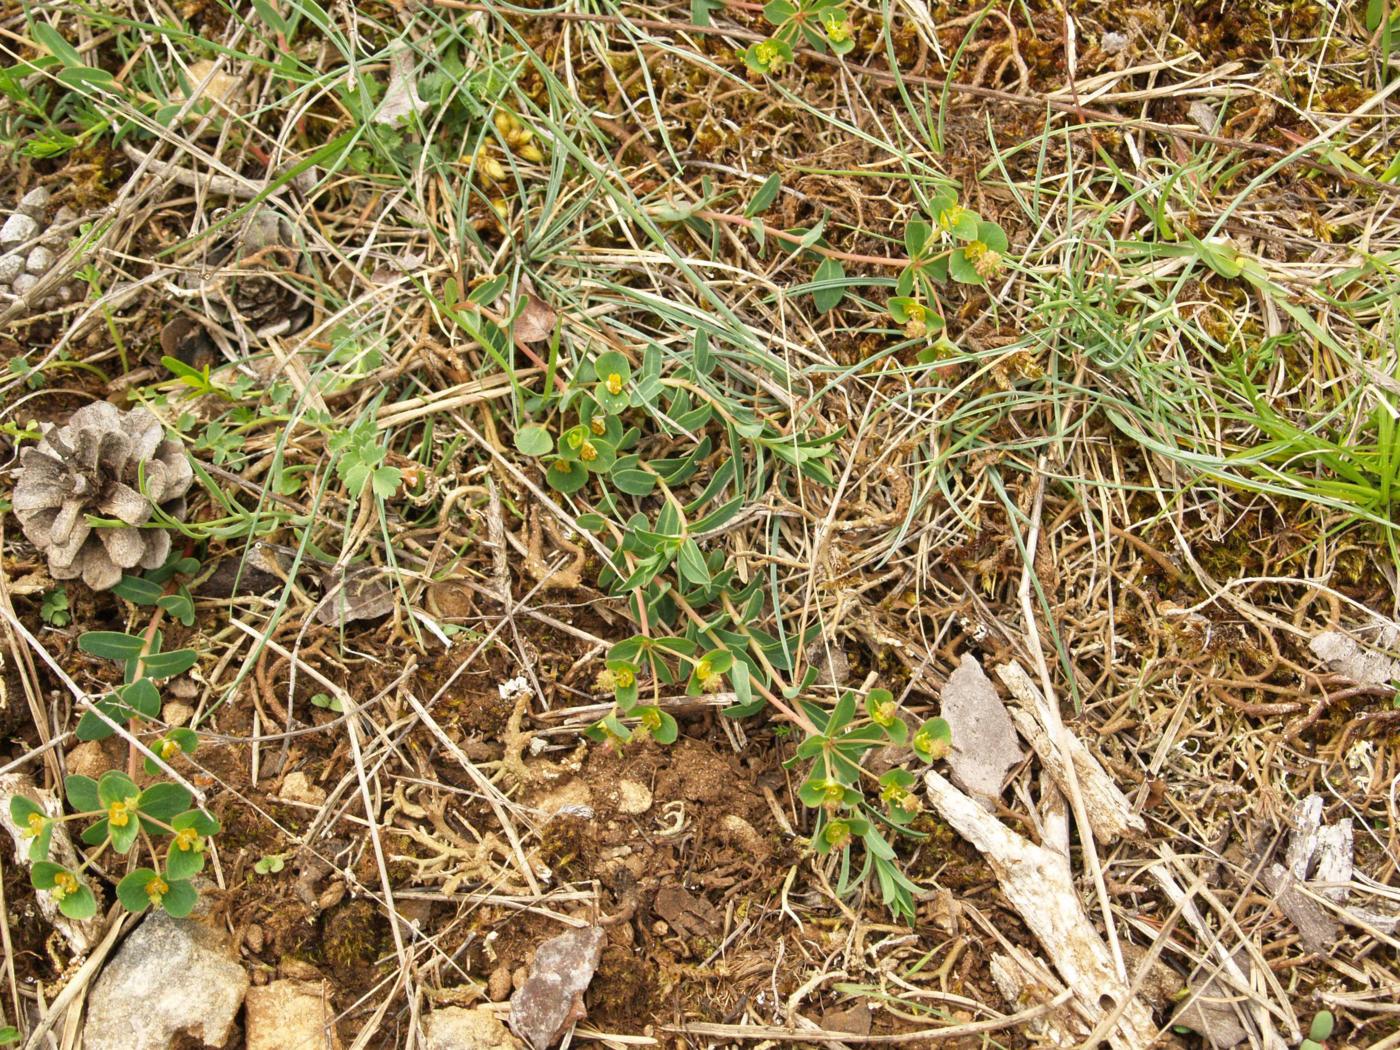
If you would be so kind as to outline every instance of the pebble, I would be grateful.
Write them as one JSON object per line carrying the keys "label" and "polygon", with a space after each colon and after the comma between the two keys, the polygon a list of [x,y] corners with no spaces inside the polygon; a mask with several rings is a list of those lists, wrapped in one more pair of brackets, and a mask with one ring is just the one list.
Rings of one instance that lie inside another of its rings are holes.
{"label": "pebble", "polygon": [[1111,31],[1103,33],[1100,44],[1101,49],[1108,55],[1115,55],[1125,51],[1130,41],[1126,34]]}
{"label": "pebble", "polygon": [[639,815],[645,813],[653,806],[653,794],[647,786],[638,782],[629,780],[620,780],[617,785],[617,810],[619,814],[628,815]]}
{"label": "pebble", "polygon": [[490,974],[487,985],[487,997],[494,1002],[503,1002],[508,998],[512,990],[512,977],[510,968],[504,965],[500,965]]}
{"label": "pebble", "polygon": [[325,790],[311,783],[305,772],[296,771],[287,775],[278,793],[283,800],[318,806],[325,802],[327,796]]}
{"label": "pebble", "polygon": [[9,284],[24,271],[24,260],[17,254],[10,253],[0,256],[0,282]]}
{"label": "pebble", "polygon": [[27,192],[20,200],[17,207],[17,211],[35,220],[42,220],[50,198],[50,193],[44,186],[38,186]]}
{"label": "pebble", "polygon": [[[168,726],[175,727],[187,725],[193,716],[194,710],[190,705],[177,701],[173,701],[164,705],[162,712],[162,718]],[[60,296],[68,286],[64,285],[60,290]]]}
{"label": "pebble", "polygon": [[440,1008],[429,1013],[425,1021],[426,1050],[515,1050],[522,1045],[501,1022],[490,1007],[466,1008],[453,1006]]}
{"label": "pebble", "polygon": [[335,1012],[330,1004],[328,990],[324,982],[305,982],[290,980],[277,980],[263,987],[250,988],[247,993],[245,1008],[245,1050],[299,1050],[312,1047],[338,1050],[340,1044],[335,1028]]}
{"label": "pebble", "polygon": [[16,295],[23,296],[28,294],[39,282],[39,277],[29,273],[23,273],[14,279],[12,283],[13,290]]}
{"label": "pebble", "polygon": [[40,244],[31,250],[25,262],[25,267],[28,272],[36,275],[46,273],[54,264],[56,257],[53,251]]}
{"label": "pebble", "polygon": [[21,212],[16,212],[9,217],[0,228],[0,247],[10,249],[25,243],[33,238],[38,234],[40,229],[39,224],[33,217]]}

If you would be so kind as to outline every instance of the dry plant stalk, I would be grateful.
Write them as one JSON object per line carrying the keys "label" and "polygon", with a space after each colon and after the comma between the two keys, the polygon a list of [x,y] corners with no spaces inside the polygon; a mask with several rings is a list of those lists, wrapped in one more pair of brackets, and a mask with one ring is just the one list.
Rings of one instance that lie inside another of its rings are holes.
{"label": "dry plant stalk", "polygon": [[[1077,777],[1087,817],[1097,840],[1108,842],[1145,833],[1147,827],[1141,816],[1134,812],[1131,804],[1109,775],[1078,739],[1067,731],[1061,737]],[[1011,715],[1023,737],[1027,740],[1061,790],[1070,795],[1070,779],[1064,754],[1042,727],[1058,725],[1058,717],[1049,712],[1047,702],[1027,673],[1019,664],[1013,662],[997,666],[997,673],[1012,695],[1025,709],[1011,709]]]}
{"label": "dry plant stalk", "polygon": [[1067,856],[1038,846],[1013,832],[934,770],[925,774],[926,789],[933,806],[948,823],[983,854],[1005,894],[1042,945],[1058,973],[1073,992],[1080,1011],[1095,1028],[1111,1012],[1122,1007],[1116,1027],[1108,1036],[1109,1045],[1126,1050],[1141,1050],[1154,1044],[1157,1030],[1147,1006],[1130,994],[1130,988],[1119,980],[1108,948],[1093,926],[1079,900]]}

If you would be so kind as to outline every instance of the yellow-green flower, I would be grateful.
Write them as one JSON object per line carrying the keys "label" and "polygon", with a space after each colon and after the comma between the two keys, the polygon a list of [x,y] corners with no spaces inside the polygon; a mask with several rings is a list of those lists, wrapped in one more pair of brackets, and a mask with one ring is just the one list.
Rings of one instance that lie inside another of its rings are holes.
{"label": "yellow-green flower", "polygon": [[67,871],[60,871],[54,875],[54,884],[50,891],[55,900],[61,901],[66,897],[77,892],[80,888],[76,877]]}
{"label": "yellow-green flower", "polygon": [[939,227],[945,231],[950,231],[960,222],[965,210],[959,205],[954,203],[938,212],[935,218]]}
{"label": "yellow-green flower", "polygon": [[169,885],[157,874],[147,882],[144,889],[148,898],[154,907],[159,907],[164,896],[169,890]]}
{"label": "yellow-green flower", "polygon": [[27,819],[25,827],[22,832],[25,837],[31,839],[37,838],[43,832],[46,825],[45,817],[39,812],[35,811],[30,813]]}
{"label": "yellow-green flower", "polygon": [[622,392],[623,384],[622,376],[616,372],[612,372],[606,377],[605,384],[607,391],[614,396],[618,395]]}
{"label": "yellow-green flower", "polygon": [[920,807],[920,801],[908,789],[898,784],[892,783],[885,786],[881,792],[881,800],[892,806],[911,812],[917,812]]}
{"label": "yellow-green flower", "polygon": [[754,55],[759,64],[768,69],[777,69],[783,61],[782,53],[774,43],[766,41],[756,45]]}
{"label": "yellow-green flower", "polygon": [[130,823],[133,814],[137,808],[139,801],[138,796],[131,796],[125,799],[112,802],[108,808],[108,819],[111,826],[120,828],[125,827]]}
{"label": "yellow-green flower", "polygon": [[921,729],[915,736],[913,742],[915,749],[929,756],[930,760],[935,761],[945,757],[951,749],[951,745],[948,741],[937,738],[925,729]]}
{"label": "yellow-green flower", "polygon": [[834,849],[842,849],[850,843],[852,836],[851,828],[846,822],[837,820],[829,823],[823,831],[823,837],[828,845]]}
{"label": "yellow-green flower", "polygon": [[183,852],[200,852],[203,848],[203,839],[193,827],[185,827],[174,835],[172,844],[174,848]]}

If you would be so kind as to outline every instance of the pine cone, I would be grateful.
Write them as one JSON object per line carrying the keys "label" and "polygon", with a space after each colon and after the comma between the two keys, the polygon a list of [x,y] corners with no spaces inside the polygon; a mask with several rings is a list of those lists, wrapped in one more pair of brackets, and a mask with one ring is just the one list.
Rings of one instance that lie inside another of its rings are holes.
{"label": "pine cone", "polygon": [[268,207],[252,213],[238,240],[229,247],[229,255],[212,284],[210,303],[220,320],[239,322],[256,332],[279,319],[287,318],[290,332],[304,325],[307,312],[300,300],[299,285],[295,278],[300,262],[298,250],[290,246],[294,232],[289,224]]}
{"label": "pine cone", "polygon": [[[210,321],[226,329],[254,337],[273,332],[284,335],[295,333],[309,324],[311,313],[301,274],[304,268],[300,252],[294,247],[295,231],[292,225],[267,206],[250,213],[238,233],[213,246],[204,259],[202,270],[188,275],[181,283],[198,294]],[[182,314],[171,319],[161,331],[162,351],[191,365],[213,355],[216,350],[204,323]]]}
{"label": "pine cone", "polygon": [[[151,517],[155,506],[176,519],[185,515],[185,497],[194,477],[179,441],[167,440],[160,422],[143,407],[124,413],[108,402],[97,402],[75,411],[64,427],[48,426],[43,440],[22,452],[20,475],[14,491],[13,508],[27,539],[47,555],[51,575],[60,580],[81,578],[93,590],[109,589],[121,579],[123,569],[160,567],[172,548],[169,533],[163,528],[140,529]],[[89,514],[121,520],[126,527],[91,527],[85,518]],[[146,495],[137,488],[143,473]]]}

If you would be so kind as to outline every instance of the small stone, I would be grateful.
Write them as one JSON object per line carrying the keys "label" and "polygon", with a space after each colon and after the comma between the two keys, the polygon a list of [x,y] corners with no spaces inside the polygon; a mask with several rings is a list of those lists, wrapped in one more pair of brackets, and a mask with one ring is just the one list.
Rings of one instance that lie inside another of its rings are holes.
{"label": "small stone", "polygon": [[23,272],[25,265],[24,261],[18,254],[11,253],[0,256],[0,281],[7,284],[11,282]]}
{"label": "small stone", "polygon": [[41,244],[32,249],[25,260],[25,269],[30,273],[35,275],[46,273],[54,264],[56,260],[55,252]]}
{"label": "small stone", "polygon": [[278,793],[279,797],[284,800],[318,806],[322,805],[326,800],[327,795],[324,789],[312,784],[305,773],[297,771],[287,775]]}
{"label": "small stone", "polygon": [[629,780],[620,780],[617,786],[617,812],[624,815],[639,815],[648,811],[653,803],[653,794],[647,786],[638,782]]}
{"label": "small stone", "polygon": [[168,1050],[179,1035],[191,1036],[210,1046],[223,1046],[229,1039],[250,981],[244,971],[230,956],[224,932],[195,920],[175,919],[158,910],[144,918],[103,969],[92,986],[82,1038],[85,1050]]}
{"label": "small stone", "polygon": [[185,726],[189,723],[194,713],[193,709],[190,705],[177,701],[173,701],[164,705],[162,712],[162,717],[166,724],[171,727]]}
{"label": "small stone", "polygon": [[64,756],[67,775],[76,775],[89,777],[95,780],[110,770],[123,768],[125,743],[114,737],[104,741],[86,741],[75,746]]}
{"label": "small stone", "polygon": [[335,1013],[329,1001],[328,989],[324,982],[305,982],[289,980],[276,980],[263,987],[251,988],[247,993],[245,1010],[246,1050],[301,1050],[314,1047],[318,1050],[339,1050],[340,1045],[335,1028]]}
{"label": "small stone", "polygon": [[452,1006],[431,1011],[425,1022],[426,1050],[519,1050],[521,1045],[504,1026],[490,1007],[467,1008]]}
{"label": "small stone", "polygon": [[61,303],[67,304],[73,302],[79,294],[74,290],[74,286],[70,284],[64,284],[58,288],[57,296]]}
{"label": "small stone", "polygon": [[502,1002],[506,1000],[513,989],[511,972],[509,967],[502,965],[496,968],[490,975],[487,985],[487,997],[494,1002]]}
{"label": "small stone", "polygon": [[257,924],[250,924],[244,933],[244,945],[255,954],[260,953],[265,946],[266,940],[263,928]]}
{"label": "small stone", "polygon": [[1100,44],[1101,50],[1110,55],[1116,55],[1124,51],[1128,46],[1130,39],[1127,34],[1110,31],[1103,33]]}
{"label": "small stone", "polygon": [[38,185],[26,193],[20,200],[17,206],[17,211],[35,220],[42,220],[50,200],[50,194],[47,188]]}
{"label": "small stone", "polygon": [[58,226],[76,222],[79,217],[77,211],[70,206],[64,205],[59,208],[55,213],[51,225]]}
{"label": "small stone", "polygon": [[11,249],[25,243],[35,237],[39,232],[39,224],[33,217],[17,211],[9,217],[0,228],[0,247]]}
{"label": "small stone", "polygon": [[23,273],[14,279],[12,283],[12,287],[15,294],[21,296],[27,295],[39,282],[39,278],[33,274]]}

